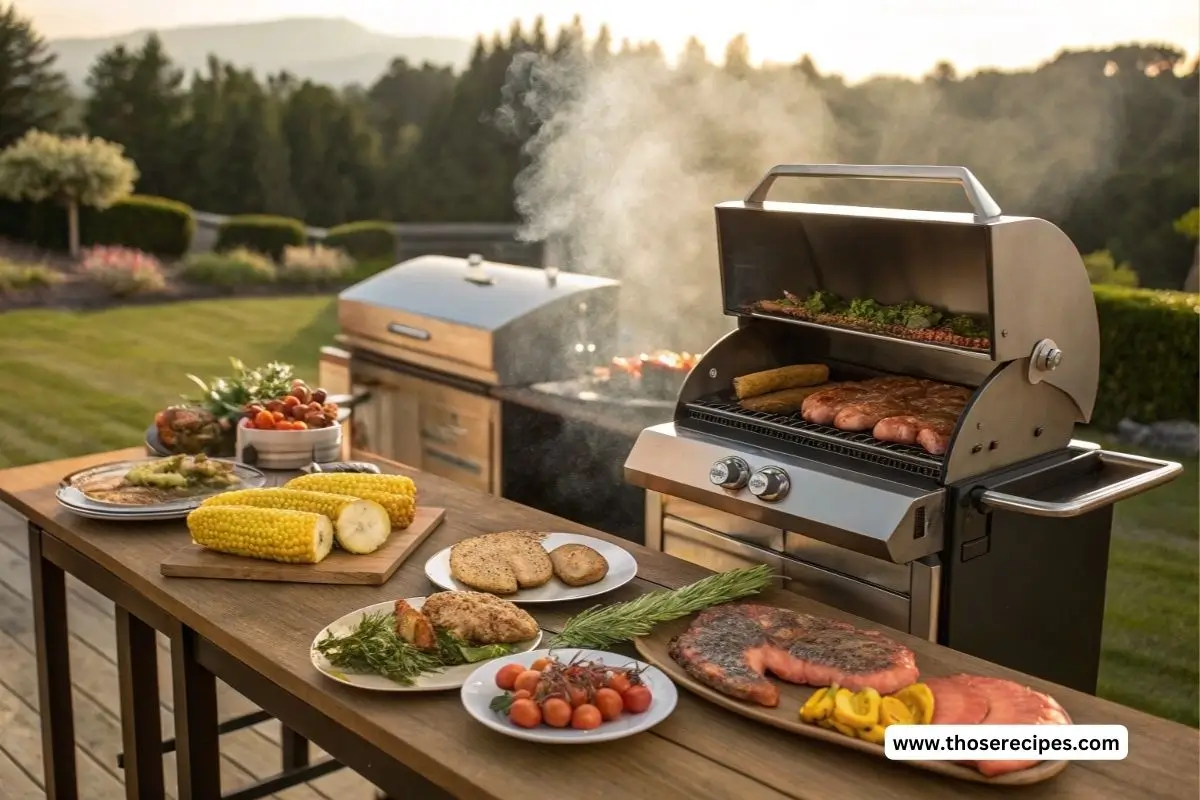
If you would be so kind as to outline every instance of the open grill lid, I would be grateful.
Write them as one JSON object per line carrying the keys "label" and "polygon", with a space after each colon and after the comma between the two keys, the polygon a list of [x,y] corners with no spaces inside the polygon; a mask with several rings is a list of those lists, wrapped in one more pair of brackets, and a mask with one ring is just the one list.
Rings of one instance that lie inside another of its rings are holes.
{"label": "open grill lid", "polygon": [[[1077,250],[1062,230],[1042,219],[1006,216],[968,169],[955,166],[784,165],[773,167],[743,201],[723,202],[716,207],[724,310],[729,316],[775,318],[798,325],[822,327],[844,336],[895,339],[917,347],[945,350],[952,359],[974,359],[999,363],[1027,360],[1029,382],[1046,382],[1070,396],[1079,422],[1089,421],[1095,403],[1099,366],[1097,314],[1087,273]],[[956,183],[963,187],[974,209],[972,214],[766,201],[766,196],[775,179],[786,176]]]}

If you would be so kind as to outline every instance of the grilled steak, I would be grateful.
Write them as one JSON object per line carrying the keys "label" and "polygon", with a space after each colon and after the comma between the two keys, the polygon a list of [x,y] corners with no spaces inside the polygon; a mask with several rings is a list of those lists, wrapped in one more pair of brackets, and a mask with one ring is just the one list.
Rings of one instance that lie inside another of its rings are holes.
{"label": "grilled steak", "polygon": [[916,681],[918,673],[912,651],[878,632],[860,630],[846,623],[774,607],[752,604],[726,604],[702,612],[685,632],[671,642],[670,655],[695,679],[725,694],[772,708],[779,704],[779,688],[765,676],[769,673],[791,683],[821,686],[836,684],[855,690],[871,687],[882,693],[893,692]]}
{"label": "grilled steak", "polygon": [[[926,679],[926,683],[934,695],[934,707],[933,724],[963,725],[974,724],[1000,725],[1011,724],[1070,724],[1070,718],[1060,704],[1051,697],[1011,681],[971,675],[957,675],[949,677]],[[992,777],[1032,767],[1039,763],[1038,759],[1015,761],[963,761],[958,763],[972,766],[985,776]]]}

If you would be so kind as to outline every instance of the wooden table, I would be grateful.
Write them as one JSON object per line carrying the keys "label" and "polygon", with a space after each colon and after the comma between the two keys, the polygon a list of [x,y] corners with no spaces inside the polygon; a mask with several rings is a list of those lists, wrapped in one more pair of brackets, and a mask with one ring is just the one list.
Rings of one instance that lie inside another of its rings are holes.
{"label": "wooden table", "polygon": [[[929,672],[963,671],[1012,678],[1055,695],[1078,723],[1127,725],[1131,755],[1123,762],[1076,762],[1050,782],[1008,791],[956,781],[760,726],[682,692],[676,712],[652,731],[632,738],[590,747],[546,747],[504,737],[477,724],[460,708],[457,693],[386,696],[358,691],[323,678],[309,664],[308,644],[324,624],[351,610],[383,600],[429,593],[422,565],[431,554],[464,537],[509,527],[600,533],[424,474],[416,474],[424,503],[449,508],[446,521],[384,587],[334,586],[163,578],[158,570],[161,559],[188,541],[182,522],[118,525],[81,519],[58,507],[53,493],[60,476],[88,465],[142,455],[137,449],[0,471],[0,496],[43,532],[31,559],[34,578],[48,795],[69,799],[70,789],[53,781],[73,779],[69,680],[65,657],[66,617],[51,608],[63,591],[61,565],[149,624],[172,631],[181,800],[216,797],[217,750],[214,675],[396,797],[430,796],[525,800],[531,796],[573,798],[804,798],[967,798],[1019,793],[1022,798],[1195,798],[1200,792],[1197,770],[1200,734],[1194,729],[1022,675],[900,633],[888,632],[908,644]],[[665,586],[676,587],[704,576],[704,569],[622,541],[639,559],[639,579],[605,598],[610,603]],[[160,735],[131,701],[126,746],[149,743]],[[531,610],[545,629],[555,631],[587,601]],[[853,618],[804,599],[791,603],[832,617]],[[412,794],[414,773],[440,788]]]}

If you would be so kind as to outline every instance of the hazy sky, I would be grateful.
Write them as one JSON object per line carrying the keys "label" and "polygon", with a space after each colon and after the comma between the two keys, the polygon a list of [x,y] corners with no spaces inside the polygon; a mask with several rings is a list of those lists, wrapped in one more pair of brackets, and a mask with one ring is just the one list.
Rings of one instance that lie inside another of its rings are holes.
{"label": "hazy sky", "polygon": [[1024,67],[1051,57],[1061,48],[1099,46],[1134,40],[1165,42],[1195,54],[1200,46],[1200,4],[1195,0],[847,0],[690,0],[428,0],[421,2],[374,0],[204,0],[196,3],[173,0],[16,0],[19,10],[32,18],[47,37],[99,36],[142,28],[273,19],[290,16],[342,16],[387,34],[468,36],[505,27],[515,17],[530,19],[543,12],[552,28],[579,12],[590,29],[607,21],[616,38],[655,39],[671,54],[694,33],[717,59],[731,35],[747,33],[755,59],[791,61],[807,51],[823,71],[839,71],[851,79],[879,72],[922,74],[943,57],[966,71],[983,66]]}

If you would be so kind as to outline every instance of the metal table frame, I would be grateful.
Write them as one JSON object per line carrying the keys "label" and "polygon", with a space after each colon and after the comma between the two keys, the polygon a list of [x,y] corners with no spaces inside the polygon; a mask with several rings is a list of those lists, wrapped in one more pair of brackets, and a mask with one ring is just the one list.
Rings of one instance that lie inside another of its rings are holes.
{"label": "metal table frame", "polygon": [[[67,607],[67,573],[114,601],[115,612],[123,753],[117,759],[125,774],[126,797],[139,800],[166,798],[162,758],[164,752],[176,752],[179,800],[254,800],[349,766],[399,797],[437,797],[446,795],[410,793],[424,782],[378,749],[367,745],[335,726],[300,699],[269,682],[241,662],[206,641],[115,575],[31,521],[28,526],[31,585],[33,602],[45,790],[48,799],[79,800],[76,760]],[[275,716],[282,723],[281,772],[221,797],[219,735]],[[162,740],[156,631],[167,635],[171,643],[175,739]],[[216,677],[220,677],[262,708],[278,709],[279,713],[256,713],[218,724]],[[309,738],[299,733],[295,723],[318,738],[312,740],[336,757],[309,763]]]}

